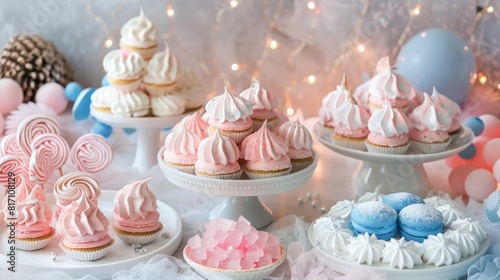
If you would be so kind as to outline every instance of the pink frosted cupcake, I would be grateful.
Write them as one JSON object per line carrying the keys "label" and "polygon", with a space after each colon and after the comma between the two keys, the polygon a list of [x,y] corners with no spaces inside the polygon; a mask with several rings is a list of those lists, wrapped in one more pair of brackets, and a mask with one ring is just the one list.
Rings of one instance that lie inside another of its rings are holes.
{"label": "pink frosted cupcake", "polygon": [[94,203],[83,194],[77,200],[73,201],[61,211],[56,227],[56,232],[63,238],[59,245],[66,254],[79,261],[91,261],[99,259],[103,257],[108,253],[113,241],[108,232],[109,221]]}
{"label": "pink frosted cupcake", "polygon": [[203,139],[200,144],[197,154],[198,159],[195,164],[195,171],[196,175],[215,179],[239,179],[243,173],[243,169],[239,165],[238,160],[240,155],[238,147],[232,139],[223,135],[216,128],[215,133],[207,138]]}
{"label": "pink frosted cupcake", "polygon": [[241,158],[246,159],[245,172],[249,178],[254,179],[268,178],[282,176],[290,173],[292,169],[291,159],[287,155],[288,147],[285,141],[267,128],[267,122],[265,121],[261,128],[246,138],[241,145]]}
{"label": "pink frosted cupcake", "polygon": [[457,138],[461,131],[461,110],[458,104],[453,101],[444,95],[440,94],[434,86],[432,95],[430,96],[433,102],[439,106],[445,109],[451,116],[452,120],[451,125],[448,132],[452,139]]}
{"label": "pink frosted cupcake", "polygon": [[58,217],[62,209],[66,206],[79,199],[83,195],[90,199],[93,203],[97,205],[97,201],[101,193],[99,185],[96,179],[91,175],[85,172],[77,171],[65,175],[59,178],[55,183],[53,192],[56,200],[56,218]]}
{"label": "pink frosted cupcake", "polygon": [[414,109],[410,117],[413,127],[409,134],[411,140],[416,150],[422,153],[436,153],[445,150],[451,141],[451,138],[448,133],[452,123],[452,118],[447,110],[434,103],[427,93],[424,93],[424,100],[422,104]]}
{"label": "pink frosted cupcake", "polygon": [[278,108],[279,103],[277,98],[271,94],[260,85],[259,81],[255,81],[255,83],[249,88],[240,93],[240,97],[242,97],[249,101],[253,104],[253,112],[250,116],[253,122],[253,132],[258,130],[266,119],[270,129],[274,131],[277,126],[279,122],[277,115],[275,110]]}
{"label": "pink frosted cupcake", "polygon": [[175,125],[173,129],[173,131],[179,130],[183,123],[186,129],[196,134],[202,139],[208,137],[209,124],[204,120],[203,120],[197,112],[196,112],[191,115],[184,117],[181,122]]}
{"label": "pink frosted cupcake", "polygon": [[252,103],[239,96],[233,96],[225,86],[223,94],[215,97],[206,104],[206,110],[209,116],[208,121],[212,133],[217,129],[219,129],[220,133],[232,139],[236,144],[240,144],[244,138],[252,133],[252,120],[250,117],[253,111],[252,107],[253,107]]}
{"label": "pink frosted cupcake", "polygon": [[290,158],[292,166],[292,173],[303,169],[311,164],[314,160],[314,155],[312,149],[313,141],[311,136],[308,130],[298,121],[292,122],[290,121],[282,124],[277,131],[278,136],[285,140],[288,148],[287,156]]}
{"label": "pink frosted cupcake", "polygon": [[40,186],[36,186],[26,198],[18,202],[16,212],[17,212],[16,231],[15,240],[17,249],[29,251],[38,250],[44,248],[50,241],[53,236],[55,231],[50,225],[52,218],[52,211],[49,205],[43,200],[39,200],[39,192],[43,192]]}
{"label": "pink frosted cupcake", "polygon": [[186,128],[182,122],[181,126],[168,135],[165,140],[165,149],[163,155],[164,162],[176,169],[189,174],[195,174],[195,167],[194,167],[197,157],[197,151],[201,141],[200,137]]}
{"label": "pink frosted cupcake", "polygon": [[151,178],[139,181],[127,185],[117,192],[114,201],[114,217],[113,228],[119,238],[124,242],[128,244],[147,244],[153,242],[159,235],[163,227],[159,219],[160,214],[157,210],[157,200],[155,195],[149,190],[148,185]]}
{"label": "pink frosted cupcake", "polygon": [[326,128],[330,130],[334,130],[334,122],[335,124],[334,116],[337,109],[345,100],[348,94],[347,87],[347,83],[345,73],[344,75],[341,84],[337,86],[335,90],[327,94],[322,100],[322,105],[319,111],[320,123]]}
{"label": "pink frosted cupcake", "polygon": [[367,125],[370,116],[366,110],[356,102],[349,92],[348,96],[345,102],[337,108],[334,117],[335,122],[334,123],[335,127],[332,139],[336,144],[350,149],[361,150],[366,150],[365,141],[369,133]]}
{"label": "pink frosted cupcake", "polygon": [[370,132],[365,143],[368,151],[371,152],[385,154],[405,154],[410,145],[408,133],[409,133],[411,126],[409,119],[400,111],[392,108],[388,100],[386,98],[385,105],[381,109],[374,112],[370,117],[368,123],[368,128]]}
{"label": "pink frosted cupcake", "polygon": [[411,88],[411,84],[401,76],[394,73],[394,69],[390,66],[388,57],[384,57],[377,63],[377,74],[372,78],[369,89],[370,92],[369,97],[369,107],[371,112],[381,109],[385,103],[385,99],[388,99],[392,108],[399,110],[406,114],[409,108],[409,101],[408,96]]}

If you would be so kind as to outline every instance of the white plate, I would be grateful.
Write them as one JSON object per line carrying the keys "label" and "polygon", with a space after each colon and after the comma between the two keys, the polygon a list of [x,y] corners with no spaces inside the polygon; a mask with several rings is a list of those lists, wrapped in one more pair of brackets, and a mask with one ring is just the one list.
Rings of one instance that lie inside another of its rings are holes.
{"label": "white plate", "polygon": [[461,258],[459,262],[448,266],[435,267],[434,265],[425,265],[417,266],[412,269],[403,269],[391,268],[388,263],[378,262],[371,265],[359,264],[348,259],[348,253],[344,254],[337,257],[325,251],[315,243],[315,235],[313,231],[313,222],[309,228],[308,233],[309,240],[313,246],[320,254],[326,266],[342,274],[346,274],[357,269],[372,269],[383,273],[387,273],[386,280],[398,280],[402,279],[407,280],[442,280],[455,279],[467,275],[468,268],[480,259],[479,258],[485,254],[489,247],[490,243],[490,238],[488,237],[483,241],[478,251],[475,255],[465,258]]}
{"label": "white plate", "polygon": [[315,150],[313,150],[314,156],[314,161],[307,167],[297,172],[278,177],[262,179],[252,179],[230,180],[215,179],[198,176],[182,172],[172,168],[163,162],[162,158],[164,146],[159,152],[157,157],[159,166],[164,173],[166,178],[175,185],[182,188],[211,195],[244,197],[247,196],[252,196],[276,194],[296,188],[305,184],[312,176],[317,165],[319,156]]}
{"label": "white plate", "polygon": [[471,144],[474,137],[473,132],[467,127],[463,126],[460,135],[449,144],[445,151],[437,153],[427,154],[422,154],[414,151],[411,146],[405,155],[388,155],[356,150],[343,147],[336,144],[331,140],[332,131],[325,128],[319,123],[316,123],[313,129],[313,133],[320,142],[328,148],[338,153],[349,157],[366,161],[387,164],[395,164],[406,163],[417,164],[426,162],[430,162],[443,159],[456,154],[464,150]]}
{"label": "white plate", "polygon": [[[163,225],[163,232],[170,232],[170,238],[164,239],[161,235],[153,242],[143,246],[149,252],[142,254],[138,252],[134,252],[131,246],[126,244],[119,239],[111,228],[108,232],[114,240],[111,250],[104,258],[90,262],[80,262],[72,259],[63,252],[58,245],[60,238],[57,234],[52,239],[48,246],[41,250],[29,252],[18,250],[16,252],[16,267],[18,272],[29,272],[34,273],[48,271],[60,270],[75,278],[80,278],[88,274],[90,274],[99,279],[109,279],[116,272],[120,270],[129,269],[140,262],[146,261],[158,254],[171,254],[175,252],[181,241],[182,226],[180,218],[174,209],[162,202],[158,201],[158,210],[160,214],[160,221]],[[113,219],[113,201],[117,191],[106,191],[102,190],[98,203],[100,209],[108,219],[111,226]],[[0,268],[6,269],[7,239],[5,226],[2,226],[0,234]],[[55,208],[55,200],[53,194],[47,194],[47,203]],[[53,256],[51,252],[57,253],[56,261],[52,260]],[[55,219],[52,226],[55,227]]]}

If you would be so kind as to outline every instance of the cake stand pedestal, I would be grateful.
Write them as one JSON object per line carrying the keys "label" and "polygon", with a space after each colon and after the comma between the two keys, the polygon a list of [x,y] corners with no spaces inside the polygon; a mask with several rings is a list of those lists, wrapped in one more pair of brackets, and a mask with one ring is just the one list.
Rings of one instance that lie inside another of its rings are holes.
{"label": "cake stand pedestal", "polygon": [[173,127],[186,116],[193,112],[184,113],[186,114],[164,117],[139,117],[135,118],[131,117],[125,117],[102,112],[91,108],[91,115],[101,122],[115,127],[130,128],[136,129],[137,137],[137,146],[133,166],[140,174],[144,174],[150,170],[153,166],[157,164],[156,155],[160,146],[160,134],[162,129]]}
{"label": "cake stand pedestal", "polygon": [[313,163],[304,169],[287,175],[273,178],[261,179],[245,179],[244,173],[241,180],[226,180],[206,178],[182,172],[175,169],[164,163],[162,159],[164,148],[158,152],[158,163],[165,176],[170,182],[179,187],[193,191],[218,196],[227,196],[227,198],[210,212],[209,216],[210,220],[219,217],[237,220],[239,216],[243,216],[256,228],[264,228],[272,222],[272,214],[269,208],[264,205],[258,198],[259,195],[269,195],[284,192],[296,188],[305,184],[312,176],[318,162],[318,155],[314,150],[314,159]]}
{"label": "cake stand pedestal", "polygon": [[422,154],[414,151],[411,146],[405,155],[389,155],[373,153],[346,148],[338,145],[332,141],[332,131],[325,128],[318,123],[314,126],[313,133],[318,140],[326,147],[342,155],[356,159],[362,160],[355,172],[353,176],[353,191],[356,196],[360,196],[367,192],[372,192],[376,189],[382,193],[407,192],[423,197],[425,197],[430,189],[430,183],[428,177],[422,163],[436,161],[457,154],[465,149],[472,143],[473,137],[472,131],[468,127],[463,127],[459,136],[454,140],[450,144],[445,151],[437,153],[427,154]]}

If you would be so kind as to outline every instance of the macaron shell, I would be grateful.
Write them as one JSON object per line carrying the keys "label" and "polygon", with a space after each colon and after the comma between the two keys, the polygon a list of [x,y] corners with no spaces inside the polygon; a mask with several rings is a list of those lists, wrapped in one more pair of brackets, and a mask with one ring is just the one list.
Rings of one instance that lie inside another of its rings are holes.
{"label": "macaron shell", "polygon": [[402,209],[399,214],[400,235],[406,238],[404,239],[422,242],[430,235],[434,235],[443,232],[443,217],[440,211],[429,205],[423,204],[412,204]]}
{"label": "macaron shell", "polygon": [[396,211],[390,206],[382,202],[378,201],[370,201],[361,203],[354,206],[351,212],[351,220],[359,224],[369,228],[385,227],[387,226],[392,227],[396,222],[398,216]]}
{"label": "macaron shell", "polygon": [[397,226],[395,222],[393,226],[388,226],[381,228],[367,228],[362,226],[351,220],[350,225],[350,226],[353,231],[353,235],[356,236],[359,234],[364,234],[365,232],[370,234],[374,234],[378,237],[376,238],[383,240],[388,241],[396,236],[397,228]]}
{"label": "macaron shell", "polygon": [[397,193],[393,193],[383,197],[382,201],[387,204],[394,208],[398,213],[404,208],[407,206],[414,204],[423,204],[425,203],[423,199],[417,196],[410,193],[404,192],[399,192]]}

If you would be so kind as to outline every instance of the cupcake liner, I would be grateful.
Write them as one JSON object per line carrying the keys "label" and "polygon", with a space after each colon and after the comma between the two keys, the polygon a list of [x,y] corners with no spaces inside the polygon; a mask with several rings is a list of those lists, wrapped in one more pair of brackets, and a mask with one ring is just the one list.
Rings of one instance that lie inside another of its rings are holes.
{"label": "cupcake liner", "polygon": [[128,49],[138,53],[142,56],[144,60],[148,61],[149,60],[153,57],[156,52],[157,48],[157,44],[153,46],[145,48],[142,48],[136,47],[122,43],[120,43],[120,47]]}
{"label": "cupcake liner", "polygon": [[451,141],[451,136],[450,138],[449,136],[448,141],[439,143],[426,143],[418,141],[411,140],[413,149],[417,152],[426,154],[437,153],[444,151],[450,143]]}
{"label": "cupcake liner", "polygon": [[196,169],[195,172],[197,176],[198,176],[215,179],[232,180],[236,180],[240,179],[243,172],[243,169],[241,169],[237,172],[226,174],[213,174],[199,173]]}
{"label": "cupcake liner", "polygon": [[131,234],[127,234],[117,231],[114,226],[113,228],[117,236],[125,243],[130,245],[133,244],[138,244],[145,245],[155,241],[160,234],[163,227],[163,225],[160,225],[160,227],[157,232],[147,235],[143,235],[135,234],[137,235]]}
{"label": "cupcake liner", "polygon": [[[224,130],[220,130],[220,133],[232,139],[236,144],[240,144],[243,140],[245,138],[249,135],[253,133],[251,128],[247,130],[241,131]],[[211,126],[209,131],[211,135],[212,134],[215,132],[216,128],[216,127]]]}
{"label": "cupcake liner", "polygon": [[54,231],[52,228],[50,236],[49,236],[43,239],[36,240],[36,238],[33,239],[35,240],[23,239],[16,239],[16,249],[27,251],[33,251],[41,249],[47,246],[51,240],[54,235]]}
{"label": "cupcake liner", "polygon": [[410,146],[410,143],[407,144],[403,146],[389,147],[390,146],[385,147],[372,144],[368,141],[365,141],[366,149],[367,147],[368,152],[382,154],[391,154],[398,155],[405,154]]}
{"label": "cupcake liner", "polygon": [[196,175],[195,170],[194,164],[192,165],[182,165],[168,162],[164,162],[167,164],[171,167],[182,172],[194,175]]}
{"label": "cupcake liner", "polygon": [[116,89],[122,92],[128,92],[134,90],[138,88],[141,82],[141,80],[140,79],[132,80],[134,79],[127,80],[117,79],[109,77],[108,76],[108,80],[111,85]]}
{"label": "cupcake liner", "polygon": [[273,171],[263,171],[253,172],[247,169],[245,171],[246,175],[251,179],[261,179],[277,177],[283,176],[289,174],[292,170],[292,168],[290,168],[286,170],[277,171],[279,172]]}
{"label": "cupcake liner", "polygon": [[333,136],[332,137],[332,141],[336,144],[343,147],[350,149],[358,150],[362,151],[366,151],[367,149],[364,140],[363,141],[359,140],[344,140],[338,139]]}
{"label": "cupcake liner", "polygon": [[456,140],[461,135],[463,131],[463,129],[461,126],[459,129],[450,133],[449,134],[450,137],[452,142]]}
{"label": "cupcake liner", "polygon": [[107,247],[105,247],[98,250],[92,251],[83,251],[76,249],[72,249],[68,248],[64,245],[62,241],[60,242],[59,243],[59,247],[69,256],[78,261],[92,261],[100,259],[104,257],[109,252],[111,247],[114,242],[113,238]]}
{"label": "cupcake liner", "polygon": [[152,84],[144,83],[143,81],[143,85],[147,92],[152,96],[162,96],[167,94],[171,94],[175,88],[176,82],[173,82],[170,84],[161,85],[157,84]]}
{"label": "cupcake liner", "polygon": [[[259,130],[266,119],[262,119],[252,118],[252,132]],[[267,118],[268,123],[268,127],[271,131],[275,131],[279,123],[279,120],[276,116],[268,119]]]}
{"label": "cupcake liner", "polygon": [[294,162],[293,158],[291,161],[292,166],[292,170],[291,173],[294,173],[299,171],[305,168],[311,164],[312,164],[313,160],[312,157],[310,161],[298,161]]}

